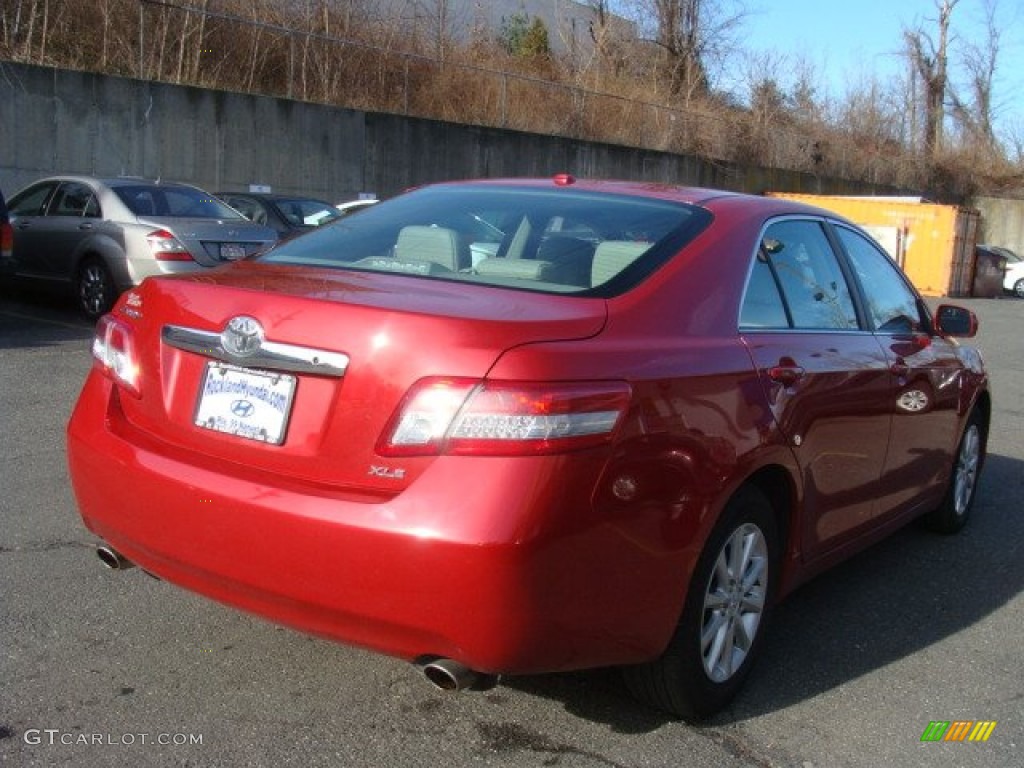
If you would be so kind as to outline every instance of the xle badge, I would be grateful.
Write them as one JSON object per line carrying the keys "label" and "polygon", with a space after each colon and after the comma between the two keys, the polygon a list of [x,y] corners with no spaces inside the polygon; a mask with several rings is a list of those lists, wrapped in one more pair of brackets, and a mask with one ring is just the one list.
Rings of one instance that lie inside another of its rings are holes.
{"label": "xle badge", "polygon": [[405,469],[382,466],[371,465],[368,472],[369,476],[386,478],[391,479],[403,479],[405,475]]}

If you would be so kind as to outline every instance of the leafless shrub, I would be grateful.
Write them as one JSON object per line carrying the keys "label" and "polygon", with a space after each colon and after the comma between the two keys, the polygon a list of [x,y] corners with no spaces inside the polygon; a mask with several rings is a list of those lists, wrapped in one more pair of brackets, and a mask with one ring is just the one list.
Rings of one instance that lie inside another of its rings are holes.
{"label": "leafless shrub", "polygon": [[[954,119],[941,151],[916,146],[919,127],[912,89],[899,82],[886,89],[873,82],[859,83],[835,103],[816,100],[811,68],[787,65],[785,70],[803,72],[794,82],[782,83],[779,62],[762,61],[750,67],[749,89],[742,99],[727,100],[714,90],[712,72],[693,66],[697,78],[664,78],[666,45],[645,41],[637,28],[610,14],[606,1],[590,2],[597,15],[587,47],[572,39],[561,55],[511,55],[492,29],[460,20],[470,35],[449,35],[453,14],[446,0],[409,0],[410,18],[397,19],[375,0],[304,0],[286,3],[272,0],[153,0],[6,0],[0,7],[0,55],[3,59],[300,99],[344,106],[698,155],[712,161],[787,168],[895,187],[932,189],[941,194],[958,194],[970,188],[1002,189],[1021,184],[1022,139],[1008,140],[1008,151],[994,141],[988,111],[979,126],[971,122],[971,103],[954,101]],[[973,101],[989,107],[992,60],[976,76]],[[719,19],[729,30],[741,14],[738,5]],[[700,88],[682,87],[693,79]]]}

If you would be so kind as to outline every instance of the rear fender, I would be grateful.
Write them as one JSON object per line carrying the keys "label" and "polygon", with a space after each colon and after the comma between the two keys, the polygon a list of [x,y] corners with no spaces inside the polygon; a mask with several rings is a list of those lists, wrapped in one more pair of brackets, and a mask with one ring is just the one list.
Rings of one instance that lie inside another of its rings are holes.
{"label": "rear fender", "polygon": [[71,276],[73,281],[85,261],[91,258],[98,258],[102,260],[113,278],[116,287],[120,292],[131,287],[134,283],[128,267],[122,237],[120,242],[108,233],[102,232],[96,232],[93,236],[83,239],[76,248],[73,257],[74,269]]}

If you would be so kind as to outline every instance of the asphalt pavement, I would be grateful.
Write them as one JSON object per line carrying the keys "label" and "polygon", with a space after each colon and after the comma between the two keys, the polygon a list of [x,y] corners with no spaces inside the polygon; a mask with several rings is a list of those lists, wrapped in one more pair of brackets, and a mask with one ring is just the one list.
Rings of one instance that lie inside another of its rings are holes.
{"label": "asphalt pavement", "polygon": [[[976,311],[983,325],[978,340],[992,374],[995,408],[989,454],[973,519],[964,533],[942,538],[912,525],[800,589],[776,612],[764,655],[733,707],[707,724],[694,727],[645,709],[630,698],[613,670],[510,679],[487,693],[437,693],[408,664],[305,636],[207,601],[133,570],[116,574],[103,568],[94,553],[95,540],[79,521],[67,476],[63,432],[89,363],[91,328],[60,300],[3,290],[0,294],[0,763],[15,766],[384,766],[736,767],[1024,766],[1024,669],[1020,647],[1024,610],[1024,300],[956,300]],[[932,721],[988,721],[996,724],[986,742],[922,742],[922,735]]]}

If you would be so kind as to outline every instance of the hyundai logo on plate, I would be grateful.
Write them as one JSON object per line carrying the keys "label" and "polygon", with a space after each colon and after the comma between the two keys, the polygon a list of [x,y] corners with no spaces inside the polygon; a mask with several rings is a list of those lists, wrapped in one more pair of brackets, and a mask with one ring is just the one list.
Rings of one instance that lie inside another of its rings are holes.
{"label": "hyundai logo on plate", "polygon": [[253,403],[247,400],[241,399],[232,402],[231,407],[231,412],[236,416],[243,419],[247,418],[253,414],[255,407]]}
{"label": "hyundai logo on plate", "polygon": [[264,339],[264,332],[262,326],[255,318],[248,316],[236,316],[230,320],[221,334],[221,344],[225,351],[235,356],[244,357],[252,355],[258,351]]}

